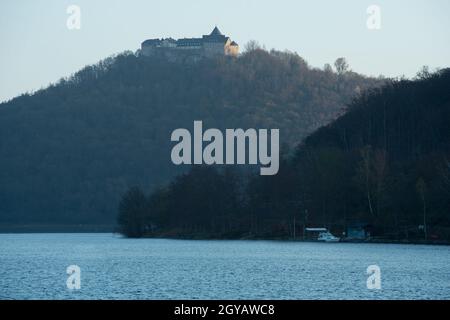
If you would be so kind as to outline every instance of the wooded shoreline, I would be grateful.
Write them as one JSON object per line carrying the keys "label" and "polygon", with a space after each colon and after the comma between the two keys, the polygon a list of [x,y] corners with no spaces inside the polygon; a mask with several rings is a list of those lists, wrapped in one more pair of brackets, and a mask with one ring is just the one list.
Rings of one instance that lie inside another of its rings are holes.
{"label": "wooded shoreline", "polygon": [[[0,234],[4,234],[53,233],[110,233],[120,235],[116,231],[116,227],[112,225],[0,225]],[[312,240],[306,240],[301,237],[294,239],[292,237],[268,236],[261,236],[248,234],[244,235],[232,236],[208,234],[177,234],[158,233],[151,235],[145,235],[140,239],[160,239],[183,240],[215,240],[219,241],[221,240],[230,241],[234,240],[239,241],[245,240],[254,241],[271,241],[294,242],[320,242]],[[390,239],[378,237],[376,238],[362,240],[352,239],[341,239],[339,243],[358,243],[362,244],[366,243],[391,244],[433,245],[450,245],[450,241],[442,240],[434,240],[406,239]]]}

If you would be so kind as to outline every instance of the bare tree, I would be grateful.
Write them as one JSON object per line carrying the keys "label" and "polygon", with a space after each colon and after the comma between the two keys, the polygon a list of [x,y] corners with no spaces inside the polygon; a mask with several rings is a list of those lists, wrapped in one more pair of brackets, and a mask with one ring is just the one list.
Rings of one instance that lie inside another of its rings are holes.
{"label": "bare tree", "polygon": [[376,200],[376,211],[378,216],[380,215],[381,205],[383,198],[384,198],[385,184],[387,168],[387,155],[385,150],[376,150],[374,156],[374,168]]}
{"label": "bare tree", "polygon": [[349,65],[344,57],[340,57],[335,61],[334,65],[338,74],[341,75],[347,72],[349,68]]}
{"label": "bare tree", "polygon": [[360,182],[363,187],[365,191],[370,214],[374,217],[373,203],[371,187],[372,177],[372,150],[371,146],[366,146],[361,149],[361,160],[358,167],[358,175]]}
{"label": "bare tree", "polygon": [[450,162],[448,159],[444,159],[444,163],[439,167],[439,170],[442,181],[443,187],[446,192],[450,194]]}
{"label": "bare tree", "polygon": [[334,72],[333,71],[332,66],[328,63],[327,62],[324,66],[324,68],[323,68],[325,72],[330,73]]}
{"label": "bare tree", "polygon": [[425,65],[417,72],[416,77],[419,79],[427,79],[431,77],[432,75],[428,66]]}
{"label": "bare tree", "polygon": [[249,52],[257,50],[261,50],[262,48],[258,41],[254,40],[249,40],[244,46],[244,48],[245,52]]}
{"label": "bare tree", "polygon": [[423,215],[423,223],[424,237],[426,241],[427,239],[427,229],[426,212],[427,214],[426,199],[425,195],[426,193],[426,184],[423,178],[420,177],[417,182],[416,185],[416,189],[422,203]]}

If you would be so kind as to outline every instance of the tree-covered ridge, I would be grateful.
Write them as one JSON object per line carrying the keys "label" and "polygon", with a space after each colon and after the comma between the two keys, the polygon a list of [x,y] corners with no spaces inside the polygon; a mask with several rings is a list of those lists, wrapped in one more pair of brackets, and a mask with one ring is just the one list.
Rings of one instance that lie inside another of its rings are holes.
{"label": "tree-covered ridge", "polygon": [[428,224],[435,236],[450,238],[450,215],[450,128],[448,120],[450,116],[450,70],[446,69],[433,74],[426,73],[414,81],[404,80],[390,82],[381,88],[368,91],[350,105],[348,112],[335,122],[322,128],[307,138],[299,148],[293,163],[300,174],[299,179],[304,182],[302,192],[310,195],[310,205],[328,221],[338,221],[344,217],[374,222],[380,228],[379,232],[387,232],[407,237],[412,233],[417,233],[417,226]]}
{"label": "tree-covered ridge", "polygon": [[162,184],[185,169],[173,166],[170,160],[170,134],[175,128],[191,127],[194,120],[202,120],[206,127],[229,128],[280,128],[282,143],[293,146],[314,130],[335,118],[358,91],[378,85],[382,81],[365,77],[349,71],[337,73],[328,68],[324,71],[312,68],[297,54],[275,51],[269,52],[256,48],[236,59],[205,59],[195,64],[176,63],[125,53],[85,68],[72,76],[33,94],[24,94],[0,106],[0,223],[112,223],[115,219],[116,208],[121,194],[131,185],[141,185],[147,190]]}
{"label": "tree-covered ridge", "polygon": [[[450,68],[433,74],[424,73],[416,80],[390,81],[380,88],[369,90],[349,104],[348,111],[334,122],[319,129],[298,146],[293,156],[284,158],[278,174],[274,176],[247,176],[232,170],[217,170],[211,167],[195,168],[190,172],[175,179],[171,184],[151,194],[144,202],[139,228],[133,235],[167,235],[201,237],[293,237],[294,229],[300,234],[303,226],[327,227],[339,235],[352,223],[371,224],[372,236],[384,239],[450,241],[450,109]],[[118,216],[123,218],[133,211],[126,205],[122,205]],[[121,231],[130,236],[128,223],[120,223]],[[122,201],[133,199],[133,192],[127,192]]]}

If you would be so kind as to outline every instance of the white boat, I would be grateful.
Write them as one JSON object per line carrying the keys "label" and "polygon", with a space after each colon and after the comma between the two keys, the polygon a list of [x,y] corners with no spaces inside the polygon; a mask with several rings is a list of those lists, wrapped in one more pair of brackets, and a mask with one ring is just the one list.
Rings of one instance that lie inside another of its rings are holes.
{"label": "white boat", "polygon": [[340,240],[340,238],[336,237],[333,235],[328,231],[324,232],[320,232],[318,236],[317,241],[330,242],[339,242]]}

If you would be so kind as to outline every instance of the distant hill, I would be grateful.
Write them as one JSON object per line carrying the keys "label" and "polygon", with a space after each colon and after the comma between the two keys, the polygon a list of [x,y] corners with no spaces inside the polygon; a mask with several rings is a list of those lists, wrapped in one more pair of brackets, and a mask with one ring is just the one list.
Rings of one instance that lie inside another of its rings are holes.
{"label": "distant hill", "polygon": [[381,81],[350,72],[343,74],[311,68],[301,57],[292,53],[255,49],[237,58],[206,59],[194,64],[171,63],[157,58],[141,57],[127,52],[83,69],[72,76],[33,94],[25,94],[0,105],[0,223],[111,223],[115,221],[116,210],[120,195],[132,185],[140,185],[148,190],[169,180],[187,168],[175,167],[170,160],[170,134],[174,129],[182,127],[192,128],[193,120],[203,120],[204,127],[233,128],[280,128],[281,142],[288,146],[294,146],[316,129],[335,119],[358,92],[380,85]]}

